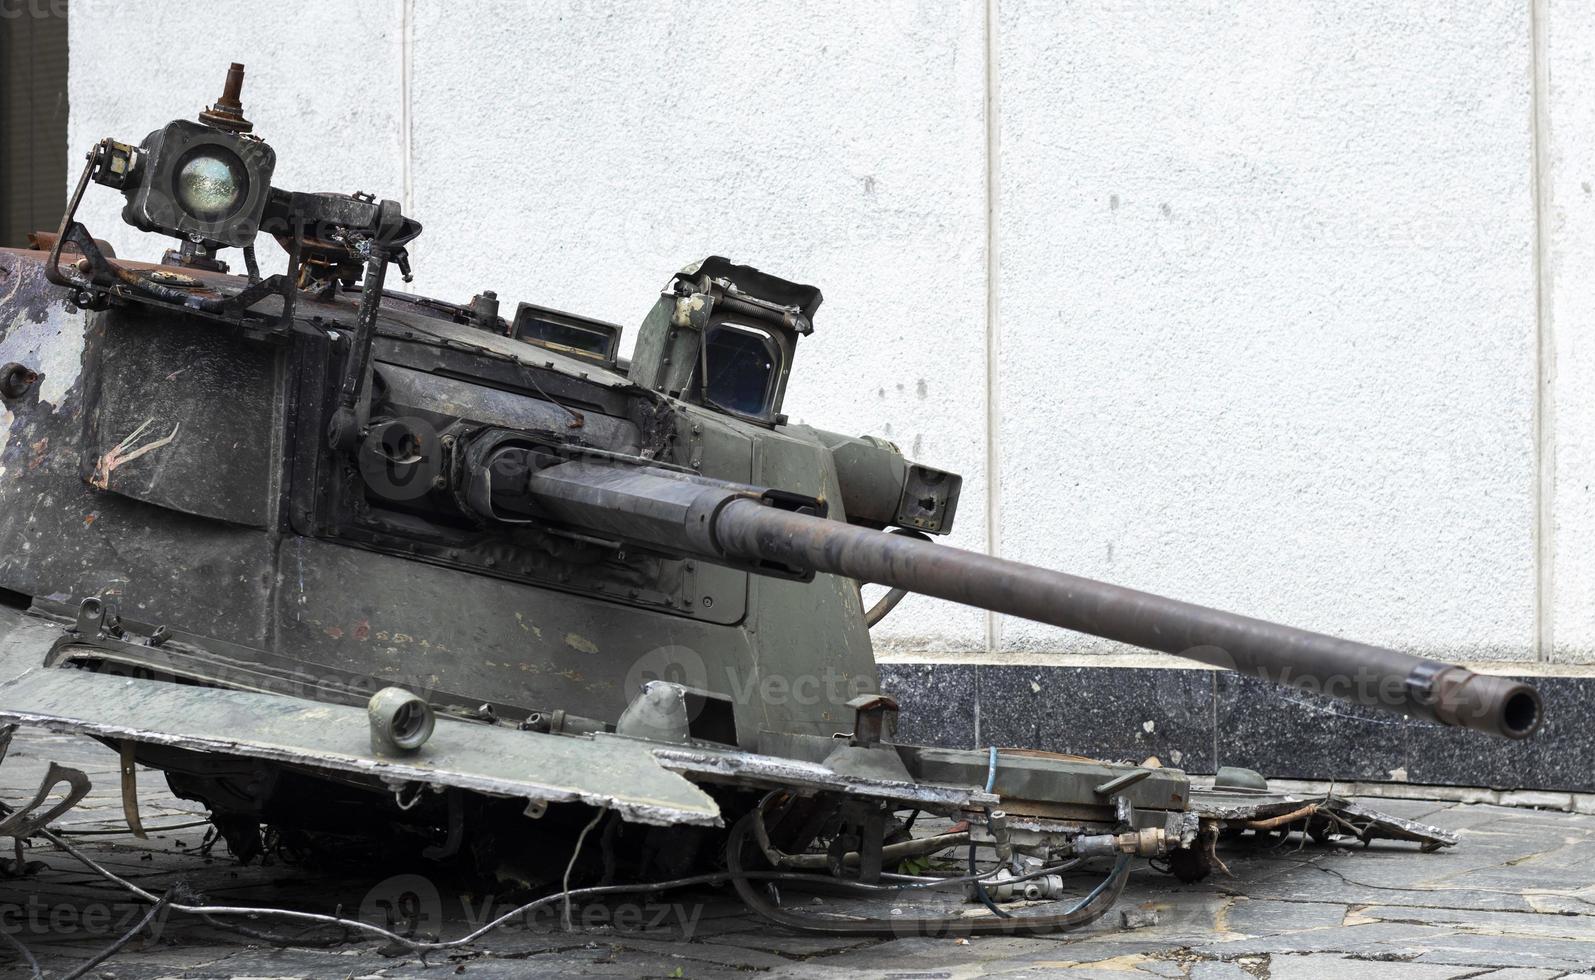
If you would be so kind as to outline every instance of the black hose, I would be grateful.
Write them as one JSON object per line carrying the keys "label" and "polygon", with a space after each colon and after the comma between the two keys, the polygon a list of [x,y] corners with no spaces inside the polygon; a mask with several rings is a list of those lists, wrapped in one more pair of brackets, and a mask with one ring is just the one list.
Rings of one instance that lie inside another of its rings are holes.
{"label": "black hose", "polygon": [[[1000,918],[1012,918],[1011,914],[997,906],[990,897],[986,890],[982,881],[976,879],[973,883],[974,893],[981,903],[994,915]],[[971,877],[977,875],[977,863],[976,858],[977,844],[971,839],[968,852],[968,872]]]}

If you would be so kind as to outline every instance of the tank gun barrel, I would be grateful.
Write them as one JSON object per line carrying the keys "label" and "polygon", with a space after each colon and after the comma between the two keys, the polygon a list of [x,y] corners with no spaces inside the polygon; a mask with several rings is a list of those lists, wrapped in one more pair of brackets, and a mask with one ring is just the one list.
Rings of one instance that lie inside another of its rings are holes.
{"label": "tank gun barrel", "polygon": [[1511,679],[1475,673],[1463,667],[914,538],[851,525],[793,507],[771,491],[655,469],[566,462],[533,475],[529,488],[538,505],[552,516],[604,533],[614,533],[645,544],[769,571],[818,571],[903,589],[1162,652],[1366,705],[1517,739],[1531,735],[1540,724],[1543,705],[1534,687]]}
{"label": "tank gun barrel", "polygon": [[1247,673],[1367,705],[1520,739],[1532,733],[1540,723],[1541,703],[1535,688],[1511,679],[1478,674],[1466,668],[974,552],[762,506],[748,499],[730,502],[716,517],[715,538],[728,555],[794,564],[979,607]]}

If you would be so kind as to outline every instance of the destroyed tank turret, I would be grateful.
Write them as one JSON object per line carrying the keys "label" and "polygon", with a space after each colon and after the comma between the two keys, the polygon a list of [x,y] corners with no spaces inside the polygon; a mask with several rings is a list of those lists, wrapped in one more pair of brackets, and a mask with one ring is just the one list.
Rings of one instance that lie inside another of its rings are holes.
{"label": "destroyed tank turret", "polygon": [[[905,459],[892,444],[791,424],[782,404],[799,340],[811,332],[821,292],[714,256],[671,276],[624,360],[619,326],[526,303],[502,312],[492,291],[455,304],[387,289],[390,266],[410,278],[407,247],[422,229],[389,200],[272,187],[275,154],[243,115],[239,65],[199,121],[176,120],[134,145],[107,138],[94,146],[60,229],[35,251],[0,250],[0,386],[7,427],[0,464],[0,722],[88,734],[122,751],[127,818],[138,825],[133,761],[162,770],[177,794],[202,802],[237,857],[260,854],[263,826],[300,837],[414,839],[431,859],[536,865],[550,837],[586,824],[594,806],[651,829],[607,856],[643,879],[725,860],[749,903],[788,925],[845,931],[1062,928],[1099,915],[1118,893],[1131,856],[1164,858],[1184,878],[1202,875],[1220,830],[1260,820],[1320,833],[1323,812],[1361,835],[1450,844],[1443,832],[1379,818],[1346,802],[1253,797],[1244,809],[1194,790],[1184,773],[1023,751],[918,747],[895,742],[896,703],[881,690],[868,630],[907,590],[1072,629],[1424,718],[1521,739],[1540,725],[1541,702],[1531,686],[1449,665],[939,545],[958,507],[959,476]],[[748,885],[754,864],[875,885],[898,861],[955,847],[989,847],[1001,866],[975,876],[977,898],[1010,895],[1026,875],[1095,856],[1117,857],[1106,887],[1066,914],[842,921],[776,910]],[[182,242],[158,265],[119,260],[76,219],[79,201],[94,184],[121,191],[129,224]],[[912,839],[894,818],[909,809],[974,820],[970,830]],[[287,271],[262,278],[253,248],[262,233],[283,244]],[[247,275],[229,275],[218,254],[240,248]],[[861,582],[895,590],[867,611]]]}

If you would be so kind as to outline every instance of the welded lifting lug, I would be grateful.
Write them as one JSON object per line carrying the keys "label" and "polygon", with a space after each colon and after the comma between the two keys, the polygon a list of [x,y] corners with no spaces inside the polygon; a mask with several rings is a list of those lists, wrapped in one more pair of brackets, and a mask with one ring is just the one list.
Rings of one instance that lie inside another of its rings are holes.
{"label": "welded lifting lug", "polygon": [[866,694],[853,698],[846,705],[854,711],[855,722],[850,744],[859,747],[870,747],[895,737],[899,712],[899,706],[895,699],[883,694]]}
{"label": "welded lifting lug", "polygon": [[0,399],[8,403],[21,399],[30,391],[39,379],[37,372],[17,362],[9,362],[0,367]]}
{"label": "welded lifting lug", "polygon": [[92,640],[107,638],[119,638],[125,635],[119,616],[111,603],[99,597],[89,596],[80,602],[72,632],[81,638]]}

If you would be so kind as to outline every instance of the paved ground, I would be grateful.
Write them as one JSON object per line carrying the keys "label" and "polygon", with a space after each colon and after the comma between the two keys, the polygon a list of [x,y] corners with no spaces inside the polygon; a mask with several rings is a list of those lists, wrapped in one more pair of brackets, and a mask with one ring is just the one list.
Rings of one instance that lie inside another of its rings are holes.
{"label": "paved ground", "polygon": [[[856,940],[790,934],[753,919],[723,892],[705,891],[575,910],[576,932],[562,932],[557,914],[496,933],[474,948],[422,963],[413,956],[385,956],[376,943],[354,942],[322,948],[276,948],[179,916],[165,917],[155,938],[142,937],[88,975],[126,980],[162,977],[511,977],[543,975],[685,977],[1026,977],[1067,969],[1117,980],[1165,976],[1210,980],[1354,975],[1359,978],[1533,980],[1595,972],[1595,816],[1437,802],[1383,801],[1380,808],[1459,831],[1461,847],[1425,856],[1405,846],[1354,852],[1314,847],[1242,850],[1225,855],[1233,874],[1186,887],[1147,870],[1136,874],[1120,908],[1156,910],[1158,924],[1126,929],[1117,912],[1083,932],[1048,938]],[[0,772],[0,798],[13,803],[30,797],[50,758],[86,769],[97,786],[89,801],[59,821],[93,857],[154,892],[183,881],[213,904],[269,905],[348,914],[418,897],[441,917],[445,935],[464,934],[492,900],[460,895],[422,880],[385,877],[380,870],[330,873],[289,866],[239,867],[223,855],[200,854],[201,826],[160,831],[139,842],[121,827],[115,757],[92,743],[58,736],[20,736]],[[47,866],[22,879],[0,879],[0,931],[26,943],[50,977],[68,974],[136,922],[144,910],[60,851],[42,844],[26,854]],[[191,805],[171,798],[157,773],[141,779],[144,821],[152,829],[191,821]],[[0,976],[28,975],[15,951],[0,943]],[[279,931],[308,942],[315,937],[291,926]]]}

